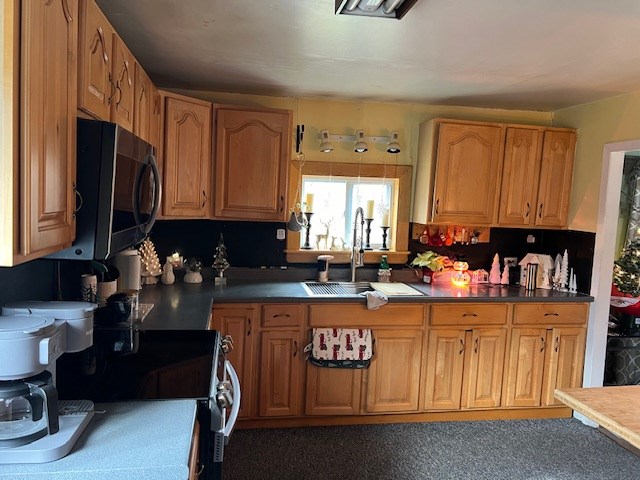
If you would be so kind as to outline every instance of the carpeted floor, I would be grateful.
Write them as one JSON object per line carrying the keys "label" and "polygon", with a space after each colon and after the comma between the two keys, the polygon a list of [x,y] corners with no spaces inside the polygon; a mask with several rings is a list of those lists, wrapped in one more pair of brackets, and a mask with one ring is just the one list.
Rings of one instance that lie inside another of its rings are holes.
{"label": "carpeted floor", "polygon": [[572,419],[423,423],[393,425],[374,425],[256,430],[236,430],[225,450],[223,480],[276,479],[280,480],[383,479],[451,479],[496,480],[545,479],[640,480],[640,457],[626,450],[598,431]]}

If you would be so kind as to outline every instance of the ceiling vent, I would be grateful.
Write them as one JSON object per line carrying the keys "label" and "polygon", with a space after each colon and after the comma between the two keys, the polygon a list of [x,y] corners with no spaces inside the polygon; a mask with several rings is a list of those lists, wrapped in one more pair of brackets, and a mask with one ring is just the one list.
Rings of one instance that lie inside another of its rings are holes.
{"label": "ceiling vent", "polygon": [[418,0],[335,0],[335,14],[377,17],[383,18],[402,19],[407,12]]}

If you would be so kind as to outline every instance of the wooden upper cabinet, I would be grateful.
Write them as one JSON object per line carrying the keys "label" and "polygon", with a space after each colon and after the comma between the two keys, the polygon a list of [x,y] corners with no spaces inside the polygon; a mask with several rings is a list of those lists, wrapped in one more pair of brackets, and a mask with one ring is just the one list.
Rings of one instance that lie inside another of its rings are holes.
{"label": "wooden upper cabinet", "polygon": [[134,124],[134,103],[135,88],[134,84],[135,76],[135,58],[119,36],[116,34],[113,35],[113,59],[112,80],[115,88],[113,98],[111,102],[111,120],[126,129],[132,132]]}
{"label": "wooden upper cabinet", "polygon": [[292,121],[291,111],[286,110],[264,109],[258,110],[239,107],[218,106],[216,110],[216,181],[215,218],[244,220],[286,221],[285,201],[287,197],[288,167],[291,151],[292,139],[291,135]]}
{"label": "wooden upper cabinet", "polygon": [[537,194],[542,144],[544,134],[542,128],[508,127],[506,131],[506,136],[498,223],[502,225],[521,226],[527,226],[535,223],[537,207]]}
{"label": "wooden upper cabinet", "polygon": [[113,49],[114,29],[93,0],[80,0],[80,20],[78,70],[78,108],[99,119],[110,121],[110,102],[116,90],[112,81]]}
{"label": "wooden upper cabinet", "polygon": [[135,93],[133,133],[147,142],[151,143],[152,115],[154,107],[154,88],[153,84],[148,76],[141,66],[136,61],[134,70],[135,72]]}
{"label": "wooden upper cabinet", "polygon": [[547,129],[544,134],[538,193],[538,199],[535,224],[539,226],[562,227],[566,226],[571,188],[576,139],[576,135],[574,131]]}
{"label": "wooden upper cabinet", "polygon": [[475,225],[489,225],[494,223],[499,191],[496,187],[499,183],[502,157],[503,128],[498,125],[462,123],[442,123],[439,127],[433,201],[432,222],[437,223],[469,223]]}
{"label": "wooden upper cabinet", "polygon": [[74,185],[76,162],[77,59],[78,31],[78,0],[57,0],[53,1],[23,1],[21,14],[20,89],[21,106],[20,205],[21,226],[20,233],[20,254],[24,256],[36,255],[40,256],[71,245],[75,235],[75,225],[73,214],[75,202]]}
{"label": "wooden upper cabinet", "polygon": [[163,165],[163,213],[164,217],[206,218],[211,216],[212,195],[211,190],[211,103],[165,92],[164,132]]}

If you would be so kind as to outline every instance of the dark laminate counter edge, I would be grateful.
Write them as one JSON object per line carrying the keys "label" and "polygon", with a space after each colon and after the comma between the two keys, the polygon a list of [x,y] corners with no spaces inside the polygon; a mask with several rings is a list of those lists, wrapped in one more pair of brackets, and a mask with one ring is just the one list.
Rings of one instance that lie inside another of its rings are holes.
{"label": "dark laminate counter edge", "polygon": [[[206,330],[212,306],[216,304],[252,303],[367,303],[363,295],[335,296],[310,296],[299,282],[229,280],[226,286],[216,286],[211,281],[195,284],[176,283],[172,285],[145,285],[140,293],[140,303],[152,303],[154,307],[142,323],[135,327],[140,329],[185,330]],[[593,297],[577,293],[569,293],[540,289],[530,292],[520,288],[483,285],[457,288],[449,286],[411,283],[411,286],[424,294],[417,296],[389,296],[389,303],[487,303],[500,302],[519,303],[554,302],[558,303],[593,302]]]}

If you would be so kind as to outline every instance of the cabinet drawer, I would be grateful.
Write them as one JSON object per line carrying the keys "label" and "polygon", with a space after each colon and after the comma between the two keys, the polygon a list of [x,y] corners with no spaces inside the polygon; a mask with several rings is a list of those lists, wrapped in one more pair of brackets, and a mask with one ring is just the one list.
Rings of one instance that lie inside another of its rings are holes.
{"label": "cabinet drawer", "polygon": [[297,304],[271,304],[262,306],[262,313],[261,326],[265,328],[276,327],[298,327],[302,324],[301,305]]}
{"label": "cabinet drawer", "polygon": [[331,304],[324,304],[320,305],[311,305],[309,313],[309,327],[334,327],[353,326],[370,327],[383,326],[387,327],[404,326],[423,326],[424,307],[420,305],[386,305],[377,310],[368,310],[365,305]]}
{"label": "cabinet drawer", "polygon": [[508,312],[509,304],[459,304],[431,305],[431,325],[501,325],[506,324]]}
{"label": "cabinet drawer", "polygon": [[565,303],[561,304],[555,303],[540,303],[530,304],[516,304],[514,307],[514,317],[513,321],[514,325],[531,324],[537,325],[544,324],[584,324],[587,318],[588,308],[588,303]]}

